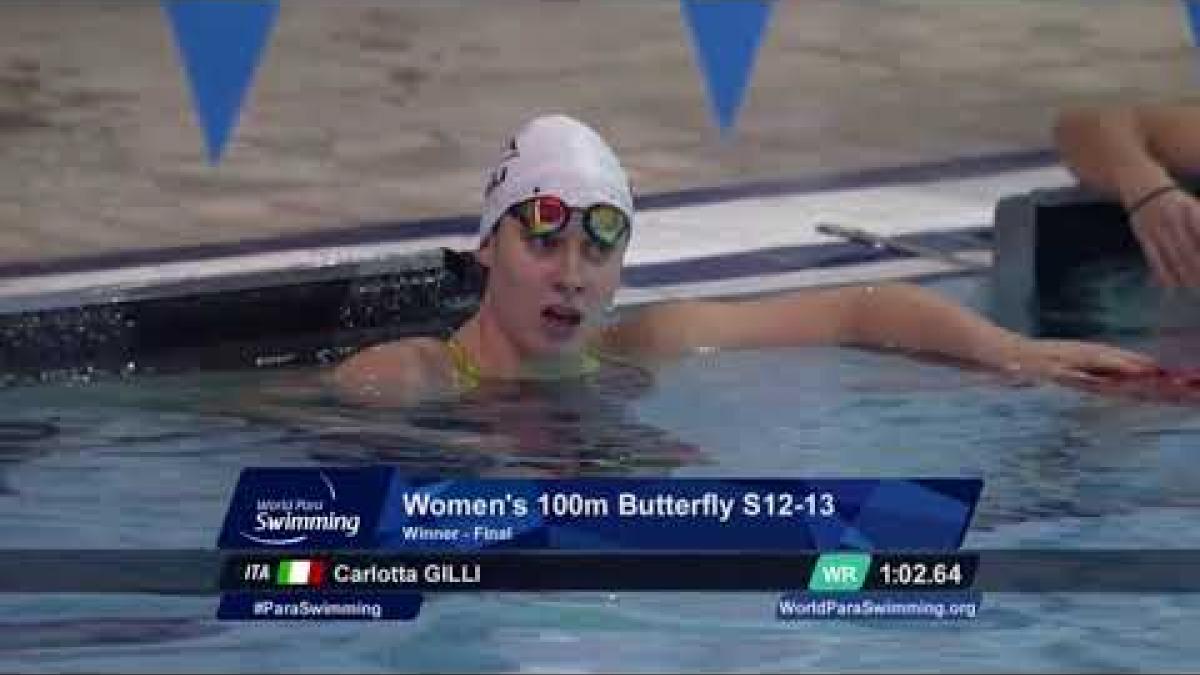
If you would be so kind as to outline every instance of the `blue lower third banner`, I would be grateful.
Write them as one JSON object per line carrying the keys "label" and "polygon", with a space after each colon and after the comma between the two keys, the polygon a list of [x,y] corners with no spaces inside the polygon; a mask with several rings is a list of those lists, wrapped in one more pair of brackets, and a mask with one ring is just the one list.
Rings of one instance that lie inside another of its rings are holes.
{"label": "blue lower third banner", "polygon": [[218,620],[303,620],[408,621],[417,618],[423,602],[422,595],[414,593],[326,593],[226,592],[221,597],[217,615]]}
{"label": "blue lower third banner", "polygon": [[976,555],[959,553],[902,554],[773,552],[643,553],[511,552],[463,553],[357,553],[300,555],[277,553],[230,554],[224,562],[219,586],[226,591],[443,591],[456,592],[505,591],[727,591],[811,589],[817,591],[970,589],[979,563]]}
{"label": "blue lower third banner", "polygon": [[780,597],[776,607],[776,618],[782,621],[840,620],[910,620],[933,621],[969,620],[977,618],[982,602],[982,593],[969,591],[926,592],[791,593]]}
{"label": "blue lower third banner", "polygon": [[424,479],[407,476],[387,467],[331,468],[245,468],[237,484],[218,544],[225,550],[358,550],[428,552],[466,552],[490,550],[555,551],[713,551],[958,550],[982,490],[982,480],[969,478],[857,479],[739,479],[735,480],[646,478],[546,479]]}

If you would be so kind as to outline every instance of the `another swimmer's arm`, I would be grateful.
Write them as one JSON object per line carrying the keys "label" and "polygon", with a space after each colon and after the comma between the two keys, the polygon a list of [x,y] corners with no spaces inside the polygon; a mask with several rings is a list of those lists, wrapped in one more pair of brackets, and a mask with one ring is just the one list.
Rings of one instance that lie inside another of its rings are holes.
{"label": "another swimmer's arm", "polygon": [[1063,160],[1081,183],[1119,200],[1128,208],[1160,186],[1173,184],[1172,173],[1200,173],[1200,106],[1172,106],[1137,106],[1075,109],[1062,112],[1058,117],[1054,130],[1055,142]]}
{"label": "another swimmer's arm", "polygon": [[1141,107],[1076,111],[1062,115],[1055,134],[1064,157],[1081,181],[1119,200],[1129,213],[1131,230],[1137,239],[1158,283],[1167,288],[1200,288],[1200,202],[1175,182],[1175,176],[1200,174],[1200,108],[1180,106],[1145,106]]}

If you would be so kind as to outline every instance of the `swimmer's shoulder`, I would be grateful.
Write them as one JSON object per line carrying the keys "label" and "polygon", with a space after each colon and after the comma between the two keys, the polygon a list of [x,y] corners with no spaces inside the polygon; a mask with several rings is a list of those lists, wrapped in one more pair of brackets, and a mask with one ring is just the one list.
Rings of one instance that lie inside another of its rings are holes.
{"label": "swimmer's shoulder", "polygon": [[653,304],[632,310],[618,322],[599,331],[592,343],[599,352],[632,360],[649,365],[676,358],[689,352],[692,348],[691,323],[710,303],[687,300],[678,300]]}
{"label": "swimmer's shoulder", "polygon": [[874,286],[863,285],[815,289],[804,289],[758,298],[733,300],[711,299],[686,299],[666,301],[639,308],[605,331],[603,343],[616,353],[662,361],[715,350],[830,344],[838,344],[845,340],[865,292],[872,293]]}
{"label": "swimmer's shoulder", "polygon": [[331,374],[330,383],[340,398],[359,403],[411,403],[425,398],[432,393],[444,389],[451,381],[450,363],[443,340],[427,337],[413,337],[379,344],[363,349],[337,366]]}

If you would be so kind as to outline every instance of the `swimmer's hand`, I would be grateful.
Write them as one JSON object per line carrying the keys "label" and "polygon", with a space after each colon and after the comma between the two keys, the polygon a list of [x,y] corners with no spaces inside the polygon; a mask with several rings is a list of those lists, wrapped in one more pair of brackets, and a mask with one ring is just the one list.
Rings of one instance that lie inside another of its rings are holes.
{"label": "swimmer's hand", "polygon": [[1053,339],[1027,339],[1022,339],[999,356],[997,365],[1007,373],[1021,378],[1048,379],[1070,386],[1087,387],[1099,386],[1118,378],[1136,377],[1161,372],[1158,364],[1150,357],[1101,343]]}
{"label": "swimmer's hand", "polygon": [[1132,229],[1140,244],[1156,280],[1160,286],[1168,288],[1200,288],[1200,201],[1180,187],[1156,194],[1151,191],[1151,200],[1139,209],[1132,219]]}

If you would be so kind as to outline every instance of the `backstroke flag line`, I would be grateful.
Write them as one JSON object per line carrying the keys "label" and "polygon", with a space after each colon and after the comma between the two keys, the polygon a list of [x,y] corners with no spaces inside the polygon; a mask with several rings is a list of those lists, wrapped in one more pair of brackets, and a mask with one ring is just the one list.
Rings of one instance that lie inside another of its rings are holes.
{"label": "backstroke flag line", "polygon": [[1200,45],[1200,0],[1183,0],[1184,7],[1190,26],[1193,43]]}
{"label": "backstroke flag line", "polygon": [[190,85],[195,112],[203,131],[210,165],[218,163],[236,122],[279,9],[279,0],[163,0],[162,5],[171,25],[182,64]]}
{"label": "backstroke flag line", "polygon": [[691,31],[693,44],[706,85],[710,104],[722,134],[726,134],[733,128],[751,78],[756,58],[768,21],[774,0],[681,0],[683,15]]}

